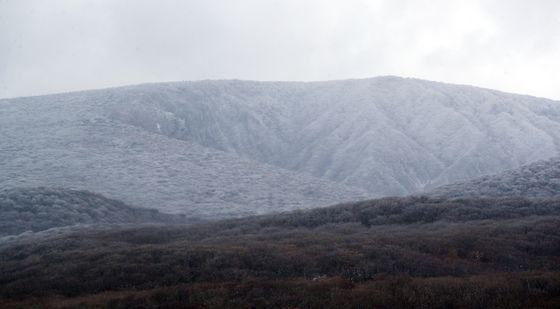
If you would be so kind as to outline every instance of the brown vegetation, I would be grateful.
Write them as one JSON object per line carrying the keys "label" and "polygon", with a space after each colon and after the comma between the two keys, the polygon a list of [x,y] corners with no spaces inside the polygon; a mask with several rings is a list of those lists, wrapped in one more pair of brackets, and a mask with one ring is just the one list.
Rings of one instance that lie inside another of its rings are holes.
{"label": "brown vegetation", "polygon": [[0,246],[0,294],[4,305],[39,304],[55,307],[76,304],[117,308],[196,307],[270,307],[303,308],[339,307],[410,308],[496,308],[557,307],[560,301],[560,202],[515,199],[446,201],[423,198],[377,200],[289,214],[231,220],[196,226],[148,226],[132,228],[115,228],[104,231],[84,231],[53,237],[43,242],[21,242]]}

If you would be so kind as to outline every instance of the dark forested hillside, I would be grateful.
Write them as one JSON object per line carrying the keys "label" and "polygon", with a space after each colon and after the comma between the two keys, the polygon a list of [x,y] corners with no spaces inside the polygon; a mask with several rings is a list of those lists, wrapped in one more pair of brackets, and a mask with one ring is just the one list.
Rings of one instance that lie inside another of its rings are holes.
{"label": "dark forested hillside", "polygon": [[434,190],[428,194],[432,196],[449,197],[507,197],[507,196],[547,198],[555,198],[560,197],[560,158],[556,157],[548,160],[539,161],[516,169],[510,170],[494,175],[490,175],[474,179],[470,181],[443,186]]}
{"label": "dark forested hillside", "polygon": [[424,307],[429,308],[526,308],[557,308],[560,303],[560,200],[490,199],[464,199],[452,200],[413,197],[382,199],[272,216],[245,218],[191,226],[156,226],[120,227],[102,230],[83,230],[61,235],[46,236],[41,242],[30,239],[0,245],[0,306],[11,308],[41,304],[46,307],[97,307],[124,308],[189,307],[193,308],[254,307],[313,308],[333,307],[352,308],[359,306],[378,308]]}
{"label": "dark forested hillside", "polygon": [[23,188],[0,191],[0,236],[15,235],[27,231],[37,232],[55,227],[69,226],[79,224],[133,223],[150,222],[180,222],[182,217],[163,214],[156,210],[131,207],[119,201],[106,198],[101,195],[86,191],[71,190],[58,188],[46,188]]}

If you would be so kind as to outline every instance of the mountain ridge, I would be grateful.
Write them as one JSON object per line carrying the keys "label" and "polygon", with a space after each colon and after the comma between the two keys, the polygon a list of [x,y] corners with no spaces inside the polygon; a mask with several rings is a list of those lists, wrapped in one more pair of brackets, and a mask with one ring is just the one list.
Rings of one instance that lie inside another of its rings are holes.
{"label": "mountain ridge", "polygon": [[152,81],[118,85],[116,86],[106,86],[89,88],[78,90],[72,90],[47,93],[0,98],[0,101],[5,100],[23,99],[70,94],[84,93],[119,89],[124,88],[141,87],[153,85],[179,84],[188,83],[211,82],[243,82],[266,83],[284,83],[288,84],[292,83],[296,84],[325,83],[351,81],[369,80],[376,79],[387,79],[410,80],[445,85],[471,88],[480,90],[489,91],[502,94],[559,102],[560,100],[541,96],[495,89],[493,88],[465,83],[455,83],[408,76],[390,75],[376,75],[376,76],[353,78],[330,79],[324,80],[261,80],[233,78],[216,78],[185,80]]}

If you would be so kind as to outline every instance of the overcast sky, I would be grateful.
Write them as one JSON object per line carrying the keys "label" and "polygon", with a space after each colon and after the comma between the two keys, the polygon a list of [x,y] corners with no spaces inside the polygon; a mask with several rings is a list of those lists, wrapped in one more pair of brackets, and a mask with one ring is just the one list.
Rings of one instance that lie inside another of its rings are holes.
{"label": "overcast sky", "polygon": [[209,79],[290,80],[323,80],[395,75],[474,85],[560,100],[560,1],[556,0],[367,0],[155,0],[151,1],[133,0],[0,0],[0,97],[13,97],[150,82]]}

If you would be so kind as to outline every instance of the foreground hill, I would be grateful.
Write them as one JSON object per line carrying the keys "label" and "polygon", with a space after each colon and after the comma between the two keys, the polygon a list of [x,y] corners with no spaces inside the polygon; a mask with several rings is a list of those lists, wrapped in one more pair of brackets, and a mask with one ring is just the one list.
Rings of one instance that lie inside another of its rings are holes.
{"label": "foreground hill", "polygon": [[0,306],[10,308],[40,304],[45,308],[78,307],[150,308],[155,307],[209,307],[357,308],[365,304],[378,308],[409,308],[418,307],[441,308],[557,308],[560,303],[560,200],[490,199],[445,200],[416,197],[412,198],[389,198],[279,215],[239,219],[194,226],[147,226],[76,231],[67,234],[38,236],[0,245]]}
{"label": "foreground hill", "polygon": [[560,102],[484,89],[393,77],[379,77],[370,79],[304,83],[294,82],[205,81],[153,84],[35,97],[0,100],[0,188],[24,186],[57,186],[91,190],[128,203],[201,218],[220,218],[322,206],[339,202],[390,195],[402,195],[516,167],[526,163],[557,156],[560,143]]}
{"label": "foreground hill", "polygon": [[434,196],[455,198],[458,197],[515,197],[548,198],[556,198],[560,197],[560,158],[556,157],[548,160],[539,161],[519,168],[506,171],[495,175],[491,175],[478,178],[465,182],[443,186],[428,193],[428,195]]}
{"label": "foreground hill", "polygon": [[145,223],[184,222],[180,217],[160,213],[156,210],[131,207],[119,201],[108,199],[100,195],[85,191],[80,191],[57,188],[20,188],[0,191],[0,236],[15,235],[28,231],[37,232],[57,227],[71,226],[81,224]]}

